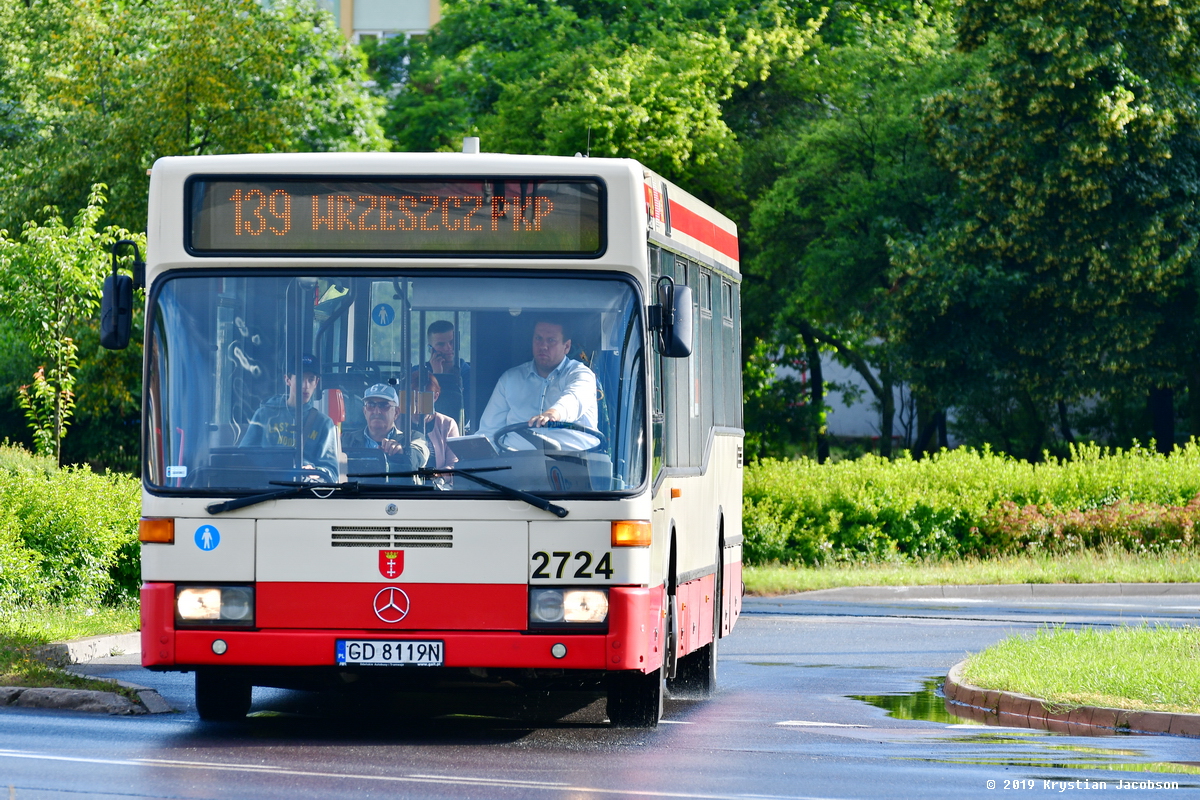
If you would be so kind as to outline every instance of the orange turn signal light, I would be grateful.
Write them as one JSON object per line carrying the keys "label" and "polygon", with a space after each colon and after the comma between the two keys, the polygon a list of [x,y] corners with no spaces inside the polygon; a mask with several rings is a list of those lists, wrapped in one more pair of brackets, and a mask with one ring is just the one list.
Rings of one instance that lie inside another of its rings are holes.
{"label": "orange turn signal light", "polygon": [[150,518],[142,517],[139,521],[139,541],[146,542],[173,544],[175,539],[174,518]]}
{"label": "orange turn signal light", "polygon": [[611,544],[615,547],[649,546],[651,542],[651,525],[649,521],[643,520],[620,520],[611,522]]}

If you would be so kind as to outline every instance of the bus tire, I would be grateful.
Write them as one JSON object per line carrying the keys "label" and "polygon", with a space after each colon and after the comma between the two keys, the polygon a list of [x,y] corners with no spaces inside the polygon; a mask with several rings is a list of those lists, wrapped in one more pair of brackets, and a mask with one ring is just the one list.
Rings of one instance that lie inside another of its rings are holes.
{"label": "bus tire", "polygon": [[607,711],[610,722],[615,727],[642,728],[655,728],[662,718],[667,691],[668,657],[674,653],[676,638],[672,631],[676,619],[673,603],[674,595],[667,595],[667,616],[664,622],[664,658],[660,668],[649,673],[634,671],[613,672],[608,675],[607,698]]}
{"label": "bus tire", "polygon": [[664,671],[660,668],[649,673],[633,671],[613,672],[608,677],[607,715],[613,727],[638,728],[652,728],[657,726],[663,714],[664,698],[666,693]]}
{"label": "bus tire", "polygon": [[199,669],[195,676],[195,696],[197,712],[203,721],[235,721],[245,718],[251,706],[253,687],[246,679],[219,670]]}

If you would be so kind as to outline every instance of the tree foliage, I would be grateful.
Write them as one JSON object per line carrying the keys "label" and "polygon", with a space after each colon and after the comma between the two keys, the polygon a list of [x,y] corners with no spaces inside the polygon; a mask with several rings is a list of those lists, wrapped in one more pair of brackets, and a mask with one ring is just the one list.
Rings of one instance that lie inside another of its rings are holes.
{"label": "tree foliage", "polygon": [[730,189],[740,151],[737,138],[724,119],[723,106],[736,89],[766,78],[775,64],[791,60],[808,47],[815,29],[778,2],[754,6],[738,0],[684,2],[668,5],[593,3],[457,0],[444,6],[444,18],[427,40],[405,43],[392,40],[372,53],[382,89],[392,95],[385,125],[397,148],[404,150],[457,150],[463,135],[479,135],[486,150],[571,156],[576,152],[601,156],[635,158],[711,200]]}
{"label": "tree foliage", "polygon": [[1003,4],[963,0],[957,21],[960,45],[983,59],[983,69],[973,80],[930,97],[926,107],[927,133],[939,163],[957,175],[960,197],[955,216],[930,235],[898,241],[894,257],[904,274],[895,328],[906,341],[918,382],[947,402],[971,402],[997,425],[1024,416],[1021,455],[1039,457],[1054,406],[1134,386],[1141,390],[1177,380],[1184,363],[1196,359],[1195,291],[1191,276],[1197,241],[1197,115],[1196,72],[1200,3],[1141,0],[1126,2],[1021,0]]}
{"label": "tree foliage", "polygon": [[45,204],[81,208],[93,183],[104,182],[111,187],[110,215],[119,223],[138,230],[145,224],[147,170],[158,157],[215,153],[382,149],[377,102],[366,89],[365,62],[343,39],[331,16],[306,0],[262,4],[251,0],[79,0],[31,0],[26,4],[10,4],[0,17],[4,81],[0,85],[0,110],[11,108],[11,124],[0,129],[3,178],[0,182],[0,203],[9,227],[34,216]]}
{"label": "tree foliage", "polygon": [[9,239],[6,231],[0,231],[0,310],[14,321],[36,358],[41,362],[28,385],[20,389],[20,402],[32,428],[38,453],[61,459],[62,438],[75,408],[76,371],[79,365],[79,347],[72,334],[80,323],[94,315],[99,305],[99,290],[107,265],[107,251],[115,241],[133,236],[128,231],[114,227],[97,230],[97,224],[103,213],[103,185],[97,185],[69,226],[50,208],[45,223],[27,222],[18,240]]}
{"label": "tree foliage", "polygon": [[860,374],[881,410],[881,452],[890,454],[895,363],[891,297],[895,280],[888,244],[892,238],[925,234],[955,186],[951,173],[936,164],[924,140],[920,116],[921,98],[953,82],[969,65],[952,53],[950,19],[921,7],[899,20],[863,16],[857,40],[834,46],[822,41],[811,59],[794,64],[786,78],[793,95],[809,101],[805,112],[790,125],[774,171],[777,176],[753,202],[748,238],[753,244],[751,296],[772,311],[768,324],[776,338],[786,342],[806,337],[823,343]]}

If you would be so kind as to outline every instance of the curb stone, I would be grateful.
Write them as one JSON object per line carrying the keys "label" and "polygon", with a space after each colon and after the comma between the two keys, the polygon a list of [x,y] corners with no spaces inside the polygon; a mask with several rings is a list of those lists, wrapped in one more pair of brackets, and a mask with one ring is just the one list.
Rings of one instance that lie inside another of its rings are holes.
{"label": "curb stone", "polygon": [[47,708],[106,713],[112,715],[137,715],[149,713],[148,709],[117,693],[93,690],[46,688],[3,687],[0,699],[5,700],[4,705],[27,708]]}
{"label": "curb stone", "polygon": [[1112,733],[1156,734],[1200,738],[1200,714],[1132,710],[1093,706],[1067,707],[1037,698],[1004,691],[987,690],[967,683],[962,679],[965,660],[953,666],[949,672],[944,687],[946,710],[955,715],[990,724],[1043,729],[1073,735],[1108,735]]}
{"label": "curb stone", "polygon": [[48,644],[38,650],[38,657],[45,662],[63,665],[85,663],[101,658],[140,652],[140,632],[124,634],[99,636]]}
{"label": "curb stone", "polygon": [[111,678],[88,675],[84,672],[70,669],[72,665],[85,664],[107,656],[132,654],[140,651],[140,633],[135,633],[93,637],[51,644],[39,649],[36,656],[49,666],[67,669],[74,674],[112,683],[135,692],[140,701],[140,705],[115,692],[54,688],[0,687],[0,706],[64,709],[121,715],[131,715],[169,713],[175,711],[155,689]]}

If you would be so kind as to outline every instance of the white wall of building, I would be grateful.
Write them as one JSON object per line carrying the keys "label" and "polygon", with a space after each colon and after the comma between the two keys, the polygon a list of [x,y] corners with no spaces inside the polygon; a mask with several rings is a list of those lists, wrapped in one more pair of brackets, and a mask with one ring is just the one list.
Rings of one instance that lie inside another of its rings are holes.
{"label": "white wall of building", "polygon": [[[881,413],[874,395],[861,375],[855,370],[840,363],[831,353],[821,352],[822,373],[825,383],[825,402],[829,408],[826,419],[827,433],[834,437],[878,440],[881,433]],[[910,391],[905,384],[893,386],[893,445],[899,447],[911,447],[915,441],[917,434],[916,414]],[[779,375],[791,373],[793,377],[808,379],[790,370],[780,368]],[[954,437],[950,436],[949,446],[956,446]],[[953,409],[948,416],[953,419]]]}
{"label": "white wall of building", "polygon": [[424,34],[440,19],[440,0],[317,0],[318,5],[333,13],[339,27],[350,40],[357,42],[366,37],[388,38],[392,36]]}

